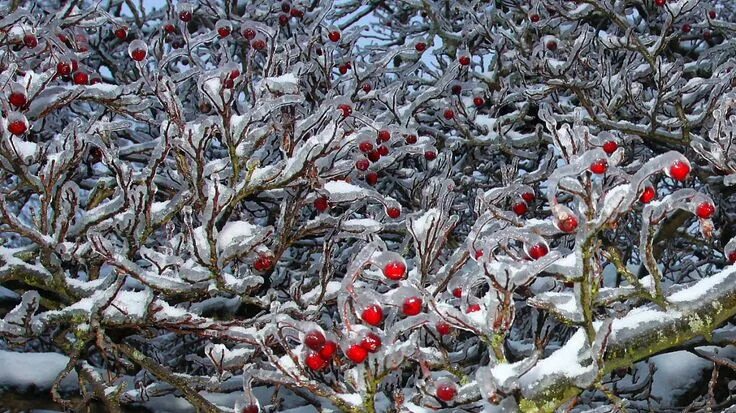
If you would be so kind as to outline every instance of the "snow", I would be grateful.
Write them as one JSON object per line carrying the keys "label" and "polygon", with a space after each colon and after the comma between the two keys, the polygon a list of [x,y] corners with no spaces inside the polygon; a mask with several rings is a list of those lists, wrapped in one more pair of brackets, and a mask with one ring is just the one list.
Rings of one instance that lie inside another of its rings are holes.
{"label": "snow", "polygon": [[[686,393],[694,387],[700,385],[704,379],[705,374],[710,377],[709,371],[712,367],[712,362],[687,351],[678,351],[655,356],[648,361],[656,366],[652,388],[652,396],[661,399],[659,403],[663,406],[677,406],[678,398]],[[642,363],[638,368],[641,377],[645,377],[647,368],[646,363]]]}
{"label": "snow", "polygon": [[734,274],[736,271],[736,266],[730,266],[724,270],[707,278],[702,279],[691,286],[668,296],[668,301],[673,303],[696,302],[708,296],[709,292],[720,287],[722,288],[721,284]]}
{"label": "snow", "polygon": [[282,76],[266,78],[265,80],[267,88],[272,92],[289,93],[298,93],[298,84],[299,80],[294,73],[290,72],[283,75]]}
{"label": "snow", "polygon": [[259,228],[254,225],[245,221],[231,221],[226,224],[219,233],[217,239],[217,245],[218,251],[222,251],[230,245],[248,238],[252,237],[254,232]]}
{"label": "snow", "polygon": [[518,375],[518,372],[514,364],[508,363],[502,363],[495,366],[491,369],[492,376],[496,379],[498,383],[502,385],[508,380]]}
{"label": "snow", "polygon": [[519,383],[523,389],[532,390],[542,381],[549,377],[556,376],[561,376],[569,378],[576,379],[587,376],[595,372],[595,367],[594,363],[584,366],[580,364],[580,357],[584,352],[584,348],[586,345],[586,338],[584,330],[581,328],[560,348],[545,358],[538,361],[536,365],[526,374],[519,379]]}
{"label": "snow", "polygon": [[356,393],[352,393],[354,394],[338,394],[339,398],[343,400],[349,404],[355,406],[362,406],[363,404],[363,400],[360,394]]}
{"label": "snow", "polygon": [[331,194],[358,194],[365,190],[358,186],[348,183],[344,181],[330,181],[324,184],[324,189]]}
{"label": "snow", "polygon": [[678,318],[681,317],[681,313],[671,310],[665,312],[661,310],[653,308],[646,308],[640,307],[632,310],[624,317],[613,320],[612,328],[613,334],[629,329],[637,329],[642,326],[640,325],[655,322],[661,322],[668,319]]}
{"label": "snow", "polygon": [[355,219],[347,220],[342,223],[341,228],[347,231],[356,232],[360,232],[375,233],[381,231],[383,227],[381,223],[373,219],[364,218],[362,219]]}
{"label": "snow", "polygon": [[[325,293],[324,300],[331,300],[335,298],[340,290],[341,283],[338,281],[329,281],[325,287]],[[309,303],[316,299],[322,292],[322,286],[318,286],[303,294],[301,298],[305,302]]]}
{"label": "snow", "polygon": [[26,159],[34,157],[38,151],[38,146],[36,143],[24,141],[19,138],[15,136],[11,136],[11,146],[18,154],[21,158]]}
{"label": "snow", "polygon": [[120,291],[115,298],[110,306],[105,309],[104,316],[108,318],[114,318],[123,317],[127,319],[132,319],[139,320],[144,318],[147,312],[148,306],[153,298],[152,290],[144,291]]}
{"label": "snow", "polygon": [[[56,353],[22,353],[0,350],[0,385],[0,389],[11,389],[17,391],[26,391],[30,390],[43,391],[49,390],[57,376],[66,366],[69,361],[67,356]],[[72,373],[62,381],[62,390],[75,390],[77,381],[76,373]]]}

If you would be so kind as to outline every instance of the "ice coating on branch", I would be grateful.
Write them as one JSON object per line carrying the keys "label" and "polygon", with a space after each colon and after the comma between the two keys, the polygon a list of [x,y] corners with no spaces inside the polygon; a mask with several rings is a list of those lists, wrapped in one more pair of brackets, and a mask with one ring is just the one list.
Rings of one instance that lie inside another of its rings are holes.
{"label": "ice coating on branch", "polygon": [[583,322],[582,309],[573,293],[563,292],[546,292],[537,295],[529,299],[527,303],[532,306],[549,311],[560,319],[570,322],[577,323]]}
{"label": "ice coating on branch", "polygon": [[253,172],[248,186],[253,187],[278,185],[291,179],[302,170],[307,162],[312,162],[325,155],[332,145],[336,145],[344,132],[333,124],[327,127],[318,134],[311,137],[297,149],[294,155],[282,161],[275,165],[271,165],[260,168],[256,168]]}
{"label": "ice coating on branch", "polygon": [[500,363],[479,368],[476,374],[476,379],[481,393],[485,398],[490,398],[497,394],[499,391],[506,394],[510,393],[518,388],[518,379],[537,363],[539,355],[535,352],[531,357],[525,358],[514,363]]}

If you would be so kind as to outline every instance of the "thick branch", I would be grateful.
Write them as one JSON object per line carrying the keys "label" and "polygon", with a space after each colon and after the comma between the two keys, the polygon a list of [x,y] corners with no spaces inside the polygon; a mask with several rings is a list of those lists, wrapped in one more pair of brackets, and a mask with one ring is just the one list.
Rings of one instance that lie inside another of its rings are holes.
{"label": "thick branch", "polygon": [[[609,373],[619,368],[629,366],[638,361],[680,345],[698,336],[710,337],[713,330],[736,314],[736,267],[732,266],[685,289],[667,296],[667,301],[671,304],[666,312],[653,306],[634,310],[624,317],[613,321],[604,356],[603,374]],[[541,367],[534,367],[520,379],[522,396],[521,407],[523,412],[551,412],[584,389],[579,388],[573,383],[574,378],[558,372],[544,372]]]}

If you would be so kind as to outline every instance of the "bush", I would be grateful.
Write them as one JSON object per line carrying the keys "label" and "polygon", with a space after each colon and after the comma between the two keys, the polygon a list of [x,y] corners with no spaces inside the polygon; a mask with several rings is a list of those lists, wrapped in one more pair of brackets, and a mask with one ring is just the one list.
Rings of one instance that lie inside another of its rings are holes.
{"label": "bush", "polygon": [[558,0],[520,1],[222,2],[205,1],[144,8],[131,2],[10,2],[0,19],[2,128],[0,144],[0,316],[0,358],[8,368],[0,376],[6,396],[37,389],[67,410],[101,402],[107,412],[140,405],[152,411],[182,410],[251,412],[317,409],[353,412],[449,410],[456,411],[662,411],[673,408],[719,409],[731,403],[736,288],[733,186],[736,182],[734,6],[695,0]]}

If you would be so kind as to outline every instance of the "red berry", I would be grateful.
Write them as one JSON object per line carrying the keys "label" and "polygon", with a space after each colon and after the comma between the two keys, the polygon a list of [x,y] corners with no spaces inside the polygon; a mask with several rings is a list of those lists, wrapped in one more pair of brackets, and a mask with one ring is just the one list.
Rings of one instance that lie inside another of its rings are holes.
{"label": "red berry", "polygon": [[436,397],[440,400],[446,402],[453,400],[457,393],[457,390],[454,384],[447,383],[443,383],[436,388]]}
{"label": "red berry", "polygon": [[8,123],[7,129],[10,133],[14,135],[19,136],[26,132],[27,128],[27,126],[25,122],[21,120],[15,120]]}
{"label": "red berry", "polygon": [[484,251],[481,249],[479,249],[475,251],[475,259],[477,260],[484,256]]}
{"label": "red berry", "polygon": [[71,65],[65,62],[60,62],[58,63],[57,64],[57,74],[61,76],[68,76],[71,74],[72,70]]}
{"label": "red berry", "polygon": [[383,311],[381,306],[377,304],[372,304],[364,309],[361,315],[361,319],[368,324],[374,326],[378,326],[382,322],[383,318]]}
{"label": "red berry", "polygon": [[736,250],[732,251],[728,254],[728,259],[731,264],[736,263]]}
{"label": "red berry", "polygon": [[89,159],[92,163],[96,163],[101,161],[103,154],[100,148],[94,146],[90,148],[89,155]]}
{"label": "red berry", "polygon": [[25,94],[21,92],[12,92],[9,97],[8,99],[10,103],[14,106],[19,108],[23,106],[27,103],[27,99]]}
{"label": "red berry", "polygon": [[289,20],[289,16],[285,14],[280,14],[278,18],[279,25],[281,26],[285,26],[288,24]]}
{"label": "red berry", "polygon": [[364,153],[367,153],[373,150],[373,145],[371,142],[367,141],[364,141],[359,144],[359,150]]}
{"label": "red berry", "polygon": [[453,110],[448,108],[444,111],[443,115],[446,120],[451,120],[454,118],[455,114]]}
{"label": "red berry", "polygon": [[72,72],[76,72],[78,69],[78,61],[76,60],[71,60],[71,66]]}
{"label": "red berry", "polygon": [[435,327],[436,327],[437,332],[441,335],[446,335],[450,333],[451,331],[451,327],[448,323],[442,322],[438,322]]}
{"label": "red berry", "polygon": [[368,351],[359,344],[352,344],[348,349],[345,354],[351,361],[357,364],[362,363],[366,359],[368,355]]}
{"label": "red berry", "polygon": [[603,143],[603,149],[606,153],[606,154],[610,156],[612,154],[618,149],[618,144],[616,141],[610,140]]}
{"label": "red berry", "polygon": [[685,161],[677,160],[670,166],[669,171],[669,175],[674,179],[678,181],[682,181],[686,180],[688,176],[690,171],[690,167],[689,163]]}
{"label": "red berry", "polygon": [[549,251],[547,246],[543,243],[539,243],[534,245],[529,248],[529,255],[532,259],[537,260],[541,258],[546,255]]}
{"label": "red berry", "polygon": [[372,186],[376,185],[378,180],[378,176],[377,172],[373,171],[371,171],[367,173],[365,178],[366,182],[367,183]]}
{"label": "red berry", "polygon": [[706,201],[699,204],[696,208],[696,215],[700,218],[705,219],[709,219],[714,215],[716,210],[714,205],[711,203]]}
{"label": "red berry", "polygon": [[264,272],[270,270],[273,265],[273,256],[262,254],[254,261],[253,265],[254,269],[260,272]]}
{"label": "red berry", "polygon": [[350,105],[346,104],[340,104],[338,107],[342,112],[343,117],[347,117],[351,115],[352,113],[352,108]]}
{"label": "red berry", "polygon": [[369,352],[373,353],[377,352],[380,347],[382,343],[381,337],[372,332],[368,332],[365,337],[361,341],[359,345]]}
{"label": "red berry", "polygon": [[475,97],[473,100],[474,104],[476,107],[480,107],[484,105],[485,103],[485,101],[483,97]]}
{"label": "red berry", "polygon": [[257,34],[255,30],[251,28],[247,28],[243,29],[243,35],[246,39],[250,41],[254,39],[255,38]]}
{"label": "red berry", "polygon": [[265,40],[261,39],[255,39],[255,40],[251,42],[251,46],[256,50],[261,51],[265,49],[267,45]]}
{"label": "red berry", "polygon": [[305,334],[304,340],[304,344],[309,348],[315,351],[319,351],[325,343],[326,341],[324,334],[318,330],[311,330]]}
{"label": "red berry", "polygon": [[460,95],[462,92],[462,85],[458,84],[454,84],[451,88],[451,93],[455,95]]}
{"label": "red berry", "polygon": [[180,20],[186,23],[186,22],[190,22],[192,19],[192,13],[189,11],[183,11],[179,13],[179,16]]}
{"label": "red berry", "polygon": [[368,169],[370,165],[370,163],[368,159],[363,158],[356,161],[355,165],[356,169],[361,170],[359,171],[364,171]]}
{"label": "red berry", "polygon": [[170,23],[168,23],[164,25],[164,31],[168,33],[174,33],[176,29],[174,25]]}
{"label": "red berry", "polygon": [[318,353],[310,352],[306,357],[305,361],[307,366],[314,371],[318,371],[322,369],[328,365],[328,361],[321,357]]}
{"label": "red berry", "polygon": [[472,304],[468,305],[466,309],[466,313],[470,313],[479,311],[481,310],[481,306],[480,305],[476,303],[477,304]]}
{"label": "red berry", "polygon": [[341,33],[338,31],[331,31],[333,32],[329,32],[328,37],[332,42],[338,42],[341,38]]}
{"label": "red berry", "polygon": [[410,134],[406,136],[405,141],[408,144],[415,144],[417,141],[417,136],[413,134]]}
{"label": "red berry", "polygon": [[427,46],[426,43],[422,42],[419,42],[415,44],[415,50],[421,53],[425,51]]}
{"label": "red berry", "polygon": [[340,65],[339,68],[339,72],[342,74],[346,74],[348,72],[349,68],[349,66],[347,65]]}
{"label": "red berry", "polygon": [[378,153],[382,156],[385,156],[389,154],[389,149],[387,146],[383,145],[382,145],[377,148]]}
{"label": "red berry", "polygon": [[558,46],[556,41],[553,40],[548,42],[547,41],[546,48],[551,51],[555,51],[557,49],[557,45]]}
{"label": "red berry", "polygon": [[259,413],[260,411],[259,407],[255,404],[250,404],[250,405],[243,407],[240,413]]}
{"label": "red berry", "polygon": [[399,261],[393,261],[386,264],[383,269],[383,273],[385,277],[389,279],[394,281],[403,279],[406,273],[406,266],[403,262]]}
{"label": "red berry", "polygon": [[435,151],[427,150],[429,151],[425,151],[424,156],[426,160],[431,161],[435,159],[436,159],[437,155]]}
{"label": "red berry", "polygon": [[379,141],[385,142],[389,141],[391,137],[391,134],[389,130],[383,129],[381,130],[379,130],[377,136]]}
{"label": "red berry", "polygon": [[412,296],[414,297],[409,297],[405,299],[402,305],[402,311],[405,315],[409,316],[413,316],[422,312],[423,302],[421,298],[416,296]]}
{"label": "red berry", "polygon": [[135,49],[130,52],[132,60],[140,62],[141,61],[142,61],[146,58],[147,52],[146,50],[142,49]]}
{"label": "red berry", "polygon": [[574,215],[570,214],[566,214],[564,218],[558,221],[558,226],[560,230],[567,233],[571,233],[575,232],[578,226],[578,219]]}
{"label": "red berry", "polygon": [[362,85],[362,89],[365,93],[369,93],[372,89],[372,87],[370,83],[365,83]]}
{"label": "red berry", "polygon": [[291,8],[290,13],[291,16],[297,18],[301,18],[304,16],[304,12],[302,10],[295,8]]}
{"label": "red berry", "polygon": [[711,19],[715,19],[717,16],[716,11],[714,10],[710,10],[708,13],[708,14],[710,18]]}
{"label": "red berry", "polygon": [[708,30],[707,30],[703,33],[703,37],[706,41],[710,41],[712,38],[712,32]]}
{"label": "red berry", "polygon": [[127,27],[120,27],[116,29],[114,33],[117,38],[122,41],[126,40],[126,39],[128,35]]}
{"label": "red berry", "polygon": [[324,196],[321,196],[315,199],[313,204],[315,209],[319,212],[324,212],[329,208],[329,204],[328,197]]}
{"label": "red berry", "polygon": [[601,174],[605,173],[608,167],[607,160],[605,159],[598,159],[591,164],[589,168],[590,171],[595,174]]}
{"label": "red berry", "polygon": [[281,8],[282,12],[287,13],[290,11],[291,7],[290,3],[286,1],[285,1],[281,3]]}
{"label": "red berry", "polygon": [[517,214],[515,215],[521,216],[525,214],[528,210],[528,206],[527,206],[526,202],[521,201],[513,205],[512,208],[513,212]]}
{"label": "red berry", "polygon": [[464,66],[468,66],[469,65],[471,61],[470,56],[466,55],[462,55],[459,59],[459,63]]}
{"label": "red berry", "polygon": [[386,212],[389,217],[393,219],[398,219],[401,213],[400,209],[396,207],[389,207]]}
{"label": "red berry", "polygon": [[217,29],[218,34],[220,38],[224,38],[229,36],[231,33],[231,28],[228,26],[222,26]]}
{"label": "red berry", "polygon": [[684,33],[688,33],[690,32],[692,28],[690,24],[685,23],[682,27],[682,32]]}
{"label": "red berry", "polygon": [[536,23],[540,21],[540,16],[538,14],[534,14],[530,16],[530,18],[531,22]]}
{"label": "red berry", "polygon": [[332,358],[336,352],[337,348],[337,344],[333,341],[327,340],[319,351],[318,353],[323,359],[328,360]]}
{"label": "red berry", "polygon": [[88,77],[87,73],[79,71],[75,73],[74,72],[73,79],[74,83],[78,85],[87,85],[89,81],[89,77]]}
{"label": "red berry", "polygon": [[240,76],[240,72],[238,69],[234,69],[230,72],[229,77],[232,81]]}
{"label": "red berry", "polygon": [[452,292],[453,296],[457,298],[461,298],[462,296],[463,291],[462,288],[458,287],[456,288],[454,288]]}
{"label": "red berry", "polygon": [[666,0],[655,0],[655,4],[660,7],[662,7],[666,4]]}
{"label": "red berry", "polygon": [[377,150],[373,150],[367,154],[368,159],[372,162],[376,162],[380,159],[381,155]]}
{"label": "red berry", "polygon": [[530,203],[534,201],[535,200],[535,196],[534,192],[526,192],[521,194],[521,197],[525,202]]}
{"label": "red berry", "polygon": [[35,35],[31,34],[26,34],[23,39],[24,45],[29,48],[34,48],[38,45],[38,41]]}
{"label": "red berry", "polygon": [[646,186],[643,190],[641,195],[639,199],[641,203],[647,204],[651,202],[656,196],[656,192],[655,188],[651,186]]}

